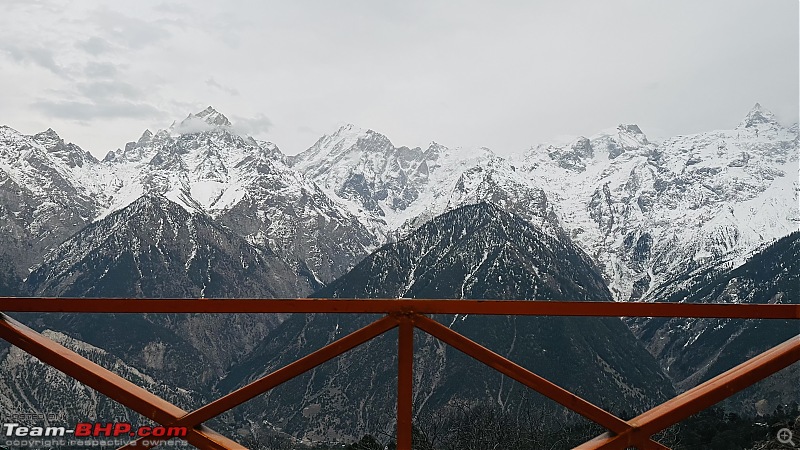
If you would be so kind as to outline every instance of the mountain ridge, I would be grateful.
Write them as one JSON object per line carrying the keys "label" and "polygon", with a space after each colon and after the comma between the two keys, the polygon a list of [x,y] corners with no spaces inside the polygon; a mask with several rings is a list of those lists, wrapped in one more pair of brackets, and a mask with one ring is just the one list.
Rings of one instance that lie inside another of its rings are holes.
{"label": "mountain ridge", "polygon": [[[672,275],[712,260],[735,256],[740,262],[764,243],[783,236],[800,227],[800,211],[797,205],[797,125],[785,128],[760,103],[755,105],[736,128],[669,138],[652,143],[638,126],[630,124],[558,144],[540,144],[506,159],[484,148],[452,149],[433,142],[427,149],[394,146],[385,135],[349,124],[322,138],[300,155],[285,156],[276,145],[237,134],[229,119],[211,106],[164,130],[149,132],[99,162],[72,144],[65,144],[52,129],[27,138],[7,127],[0,128],[0,180],[12,194],[0,206],[0,228],[5,230],[5,256],[21,279],[40,261],[43,254],[88,223],[99,220],[148,193],[163,195],[191,211],[207,213],[253,243],[272,247],[286,260],[303,259],[321,282],[332,281],[381,244],[397,240],[435,216],[459,206],[489,201],[525,218],[554,236],[569,235],[598,262],[617,300],[638,300]],[[41,204],[53,205],[58,211],[41,210]]]}

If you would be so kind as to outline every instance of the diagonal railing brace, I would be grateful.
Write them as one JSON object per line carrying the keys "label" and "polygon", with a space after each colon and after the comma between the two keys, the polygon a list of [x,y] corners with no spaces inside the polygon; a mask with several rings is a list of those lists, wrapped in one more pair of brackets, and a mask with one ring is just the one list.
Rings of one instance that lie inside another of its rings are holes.
{"label": "diagonal railing brace", "polygon": [[636,445],[658,432],[725,399],[776,372],[800,360],[800,334],[701,384],[630,420],[631,429],[614,434],[606,433],[578,447],[580,450],[623,449],[630,445]]}
{"label": "diagonal railing brace", "polygon": [[[45,363],[159,424],[166,425],[186,414],[184,410],[174,405],[112,372],[38,333],[4,314],[0,312],[0,337]],[[241,445],[221,435],[206,427],[188,429],[187,441],[202,449],[245,449]]]}

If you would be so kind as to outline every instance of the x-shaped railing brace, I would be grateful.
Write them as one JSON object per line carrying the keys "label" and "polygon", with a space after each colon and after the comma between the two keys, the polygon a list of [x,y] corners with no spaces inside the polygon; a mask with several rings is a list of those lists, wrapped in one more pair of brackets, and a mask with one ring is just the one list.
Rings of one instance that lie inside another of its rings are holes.
{"label": "x-shaped railing brace", "polygon": [[[602,409],[433,320],[409,307],[395,308],[386,316],[282,368],[191,412],[185,411],[34,331],[0,312],[0,337],[44,362],[163,426],[188,428],[186,440],[200,449],[240,449],[244,447],[204,426],[205,422],[398,326],[398,362],[397,448],[401,450],[411,449],[413,369],[413,329],[418,328],[494,369],[606,428],[609,432],[581,445],[578,449],[623,449],[633,446],[642,449],[668,449],[649,438],[654,434],[726,398],[768,376],[800,360],[800,335],[795,337],[672,399],[630,420],[626,421]],[[773,307],[767,312],[756,316],[776,318],[798,318],[796,305],[756,305]],[[130,442],[121,449],[142,449],[157,446],[161,438],[149,437]],[[741,312],[721,313],[720,305],[711,305],[701,317],[739,317]],[[560,305],[550,302],[550,315],[558,315]],[[666,315],[662,309],[644,307],[637,315],[645,314],[647,309]],[[737,310],[756,310],[742,307]],[[402,305],[416,305],[405,301]],[[533,315],[533,311],[526,311],[526,315]],[[319,305],[320,301],[309,300]],[[701,308],[690,308],[702,312]]]}

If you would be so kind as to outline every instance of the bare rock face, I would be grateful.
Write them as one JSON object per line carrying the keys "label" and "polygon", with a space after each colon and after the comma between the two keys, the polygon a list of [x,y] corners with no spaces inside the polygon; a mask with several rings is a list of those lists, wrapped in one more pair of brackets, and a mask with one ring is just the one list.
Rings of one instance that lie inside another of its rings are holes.
{"label": "bare rock face", "polygon": [[[27,279],[28,288],[34,295],[63,297],[148,298],[201,298],[205,297],[280,298],[304,296],[320,286],[310,271],[299,263],[291,266],[268,249],[251,245],[245,239],[218,225],[206,216],[188,211],[161,196],[144,196],[127,207],[87,227],[61,245]],[[245,354],[279,322],[281,318],[265,315],[240,315],[229,317],[227,324],[222,317],[210,315],[150,320],[183,333],[198,350],[208,355],[218,370],[222,370],[239,356]],[[149,342],[144,351],[149,365],[157,360],[151,346],[159,342]]]}
{"label": "bare rock face", "polygon": [[124,150],[109,153],[105,161],[124,181],[108,211],[123,207],[145,193],[162,195],[190,210],[207,214],[253,244],[270,248],[286,261],[302,261],[320,281],[327,282],[340,275],[378,245],[380,237],[370,230],[340,202],[326,194],[315,184],[286,166],[286,158],[274,144],[239,135],[225,116],[210,107],[199,113],[190,115],[180,123],[154,134],[146,131],[138,141],[129,143]]}
{"label": "bare rock face", "polygon": [[[87,421],[107,421],[111,419],[131,422],[137,425],[146,425],[141,416],[118,403],[105,397],[54,368],[43,363],[14,346],[6,349],[0,348],[0,384],[3,393],[0,397],[0,408],[7,414],[43,414],[54,417],[54,421],[70,423],[74,420]],[[161,378],[154,377],[152,372],[137,365],[132,365],[103,349],[73,338],[62,332],[47,329],[42,331],[46,337],[56,342],[167,400],[184,408],[193,409],[202,405],[203,397],[190,388],[191,384],[176,380],[169,385],[164,384]]]}
{"label": "bare rock face", "polygon": [[559,144],[542,145],[530,149],[517,164],[543,189],[564,226],[578,244],[598,261],[616,299],[624,301],[641,299],[674,276],[712,262],[734,258],[740,264],[763,244],[791,233],[800,221],[797,192],[798,160],[797,127],[782,127],[768,111],[757,104],[737,128],[676,137],[659,142],[650,142],[636,125],[623,125],[590,137]]}
{"label": "bare rock face", "polygon": [[6,126],[0,126],[0,259],[5,259],[13,268],[14,273],[21,279],[27,276],[31,267],[41,261],[43,255],[91,221],[107,197],[98,180],[111,176],[109,171],[97,160],[73,144],[65,144],[52,129],[34,136],[26,136]]}
{"label": "bare rock face", "polygon": [[[639,318],[628,321],[635,333],[659,361],[680,390],[686,390],[723,372],[768,349],[800,334],[800,326],[795,321],[771,320],[673,319]],[[737,266],[732,263],[709,265],[674,278],[671,282],[661,286],[651,294],[660,301],[702,303],[727,303],[800,304],[800,232],[796,232],[760,250],[742,265]],[[800,375],[800,364],[794,364],[748,389],[725,403],[725,407],[739,414],[771,414],[777,407],[800,401],[800,393],[797,389],[797,380]]]}

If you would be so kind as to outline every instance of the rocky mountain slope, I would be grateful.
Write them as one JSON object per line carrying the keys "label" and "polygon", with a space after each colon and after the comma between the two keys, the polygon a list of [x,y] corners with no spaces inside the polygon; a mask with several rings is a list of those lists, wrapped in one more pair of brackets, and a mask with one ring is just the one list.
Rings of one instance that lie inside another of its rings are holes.
{"label": "rocky mountain slope", "polygon": [[[578,299],[611,301],[611,296],[587,256],[571,243],[551,237],[524,220],[484,203],[458,208],[428,222],[398,242],[382,247],[345,275],[314,295],[323,297],[366,298],[416,298]],[[673,389],[653,359],[619,319],[490,317],[480,316],[437,317],[438,321],[591,400],[617,411],[639,409],[668,395]],[[313,441],[355,438],[366,432],[392,432],[396,383],[396,332],[372,341],[243,406],[240,413],[254,423],[264,423]],[[558,416],[564,413],[518,385],[429,336],[417,333],[414,401],[416,414],[433,413],[451,402],[486,403],[513,411],[526,399]],[[374,319],[349,315],[296,315],[286,321],[244,362],[234,368],[218,387],[222,393],[299,358]]]}
{"label": "rocky mountain slope", "polygon": [[307,151],[289,159],[291,166],[319,184],[331,197],[337,197],[350,206],[352,212],[381,233],[397,239],[434,216],[461,205],[489,201],[523,217],[555,236],[566,232],[598,262],[616,300],[635,300],[674,275],[720,258],[735,257],[741,262],[761,245],[798,229],[800,218],[798,207],[798,126],[784,127],[758,103],[735,128],[672,138],[652,143],[637,125],[624,125],[588,137],[578,137],[551,144],[540,144],[506,159],[486,149],[450,149],[435,143],[425,150],[393,146],[385,136],[349,125],[321,139]]}
{"label": "rocky mountain slope", "polygon": [[650,143],[637,126],[621,126],[614,130],[559,146],[540,146],[530,150],[523,158],[523,170],[540,180],[579,244],[598,260],[618,300],[636,299],[673,276],[722,257],[746,257],[761,245],[798,229],[800,214],[798,210],[798,153],[797,126],[786,128],[780,125],[770,113],[757,104],[736,128],[671,138],[659,143]]}
{"label": "rocky mountain slope", "polygon": [[[630,321],[632,329],[659,361],[679,389],[688,389],[719,374],[776,345],[800,334],[800,324],[796,321],[774,320],[690,319],[642,318]],[[763,249],[740,266],[706,266],[660,287],[651,294],[662,301],[702,303],[760,303],[764,304],[787,303],[800,304],[800,232],[796,232]],[[800,364],[795,364],[760,383],[728,403],[729,408],[738,412],[771,413],[778,406],[787,405],[793,401],[800,403],[800,393],[797,389],[797,381],[800,377]]]}
{"label": "rocky mountain slope", "polygon": [[239,135],[225,116],[210,107],[154,134],[146,131],[137,142],[128,143],[124,149],[109,153],[103,161],[122,179],[122,186],[115,194],[108,211],[113,211],[146,193],[160,194],[191,210],[205,212],[254,244],[270,247],[284,259],[302,259],[321,281],[329,281],[343,272],[378,244],[377,237],[368,231],[361,222],[338,203],[327,197],[318,187],[287,167],[284,162],[285,158],[274,144]]}
{"label": "rocky mountain slope", "polygon": [[[3,388],[0,397],[0,410],[10,415],[34,414],[41,411],[56,418],[49,425],[60,426],[74,419],[82,421],[107,421],[111,418],[143,425],[149,423],[145,418],[115,402],[111,401],[75,380],[66,377],[57,370],[32,357],[16,347],[0,347],[0,384]],[[45,336],[158,395],[185,408],[198,407],[203,397],[183,383],[174,382],[167,386],[162,381],[161,374],[155,375],[149,368],[140,365],[132,366],[102,349],[77,340],[61,332],[49,330],[42,331]]]}
{"label": "rocky mountain slope", "polygon": [[115,297],[120,298],[157,297],[191,298],[206,297],[275,297],[296,296],[314,289],[318,285],[310,272],[299,261],[292,265],[277,257],[269,247],[256,247],[202,213],[192,213],[164,197],[148,193],[122,209],[88,226],[67,240],[48,255],[46,260],[32,272],[27,281],[30,291],[37,295],[72,297]]}
{"label": "rocky mountain slope", "polygon": [[51,129],[32,136],[26,136],[6,126],[0,126],[0,261],[19,278],[26,278],[30,268],[40,262],[43,254],[92,221],[98,213],[98,204],[107,199],[105,186],[114,183],[111,171],[89,154],[73,144],[67,144]]}
{"label": "rocky mountain slope", "polygon": [[[297,297],[320,287],[314,275],[301,261],[289,265],[267,247],[256,247],[202,213],[192,212],[159,195],[147,194],[125,207],[86,227],[51,252],[48,257],[26,280],[27,291],[37,296],[128,298],[271,297]],[[114,366],[135,367],[147,372],[151,378],[174,388],[191,389],[199,399],[207,393],[210,385],[265,338],[285,317],[280,315],[237,314],[223,315],[179,314],[25,314],[20,318],[38,330],[57,330],[77,345],[96,347],[108,358],[115,358]],[[82,391],[58,393],[62,400],[84,405],[85,417],[98,417],[114,409],[113,403],[102,397],[85,403]],[[45,375],[34,359],[16,355],[14,373],[26,370],[33,374]],[[40,399],[30,401],[32,409],[47,410],[47,403]],[[71,382],[63,376],[49,375],[67,385]],[[2,389],[16,392],[12,382]]]}

